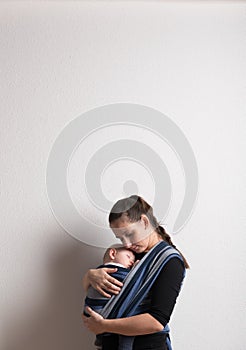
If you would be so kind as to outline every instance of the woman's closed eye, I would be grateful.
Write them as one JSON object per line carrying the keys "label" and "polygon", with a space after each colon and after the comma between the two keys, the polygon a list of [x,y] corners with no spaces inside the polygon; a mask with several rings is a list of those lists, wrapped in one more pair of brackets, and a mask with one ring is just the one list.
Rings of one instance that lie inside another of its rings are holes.
{"label": "woman's closed eye", "polygon": [[125,235],[126,237],[130,237],[133,236],[134,233],[132,232],[130,233],[126,233]]}

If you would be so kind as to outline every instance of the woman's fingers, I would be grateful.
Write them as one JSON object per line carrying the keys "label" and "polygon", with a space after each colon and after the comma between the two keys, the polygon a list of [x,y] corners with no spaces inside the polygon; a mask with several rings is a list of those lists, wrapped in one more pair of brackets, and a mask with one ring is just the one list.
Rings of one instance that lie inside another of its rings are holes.
{"label": "woman's fingers", "polygon": [[114,294],[118,294],[120,292],[121,288],[123,285],[124,284],[109,274],[117,271],[117,269],[108,268],[104,268],[104,272],[105,272],[103,284],[102,288],[106,290],[106,291]]}
{"label": "woman's fingers", "polygon": [[100,320],[104,318],[99,314],[93,310],[89,307],[87,305],[86,309],[87,313],[96,320]]}
{"label": "woman's fingers", "polygon": [[111,294],[117,294],[120,292],[121,288],[123,285],[123,283],[114,278],[109,274],[117,271],[117,268],[99,268],[97,269],[93,269],[89,270],[89,274],[88,274],[90,282],[93,288],[94,288],[105,297],[111,297]]}
{"label": "woman's fingers", "polygon": [[105,273],[105,277],[109,282],[114,284],[120,287],[124,286],[122,285],[124,284],[110,275],[112,273],[117,272],[117,268],[103,268],[103,269]]}
{"label": "woman's fingers", "polygon": [[109,294],[105,291],[98,285],[96,288],[99,293],[103,296],[107,298],[110,298],[111,296],[111,294]]}
{"label": "woman's fingers", "polygon": [[89,330],[94,333],[97,334],[103,333],[104,331],[103,325],[104,319],[101,315],[94,311],[89,307],[86,307],[86,312],[91,316],[89,317],[85,317],[83,314],[82,317],[84,324],[88,329]]}
{"label": "woman's fingers", "polygon": [[122,289],[118,287],[122,287],[123,285],[123,283],[109,275],[108,276],[107,281],[111,283],[110,284],[114,285],[113,286],[109,286],[112,288],[119,291]]}

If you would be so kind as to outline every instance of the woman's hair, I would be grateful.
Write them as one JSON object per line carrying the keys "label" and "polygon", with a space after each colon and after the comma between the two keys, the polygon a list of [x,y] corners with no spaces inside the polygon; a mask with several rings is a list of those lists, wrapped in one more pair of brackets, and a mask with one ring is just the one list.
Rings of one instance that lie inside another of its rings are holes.
{"label": "woman's hair", "polygon": [[165,230],[159,223],[153,213],[153,208],[141,197],[137,195],[132,195],[132,196],[118,200],[114,205],[111,210],[109,216],[109,222],[110,224],[124,215],[127,216],[130,222],[136,222],[140,220],[142,214],[145,214],[148,218],[151,224],[155,229],[158,234],[162,237],[162,239],[177,250],[178,250],[182,257],[186,268],[189,268],[189,265],[187,261],[180,251],[176,247],[173,243],[170,237]]}

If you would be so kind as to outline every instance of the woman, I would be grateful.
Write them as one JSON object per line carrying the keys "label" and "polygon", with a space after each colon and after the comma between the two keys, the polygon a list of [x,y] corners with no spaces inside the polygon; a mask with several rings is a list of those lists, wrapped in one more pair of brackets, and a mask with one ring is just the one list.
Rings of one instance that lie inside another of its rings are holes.
{"label": "woman", "polygon": [[[112,305],[112,314],[106,314],[108,319],[88,308],[89,318],[83,317],[84,323],[88,329],[96,334],[106,333],[103,339],[103,350],[118,350],[119,335],[132,337],[132,344],[130,348],[134,350],[147,349],[164,350],[171,349],[167,326],[178,296],[184,276],[185,268],[189,268],[187,261],[172,243],[170,237],[158,223],[153,213],[153,209],[143,198],[134,195],[117,201],[111,210],[109,217],[109,224],[116,237],[120,239],[125,247],[130,248],[138,257],[145,256],[140,262],[150,277],[140,275],[128,289],[123,295],[128,296],[133,290],[133,294],[129,299],[131,306],[126,313],[125,310],[115,313],[118,303]],[[110,296],[104,291],[118,293],[122,285],[108,274],[116,270],[105,269],[88,271],[83,280],[84,287],[87,288],[90,284],[105,296]],[[142,290],[143,284],[147,286],[140,301],[135,296],[139,289]],[[166,252],[168,248],[171,252],[169,256],[162,258],[162,251]],[[154,264],[159,264],[158,267],[149,273]],[[158,249],[158,256],[154,253]],[[122,292],[116,298],[123,293],[124,285]],[[159,263],[160,259],[164,261]],[[138,270],[141,271],[141,265]]]}

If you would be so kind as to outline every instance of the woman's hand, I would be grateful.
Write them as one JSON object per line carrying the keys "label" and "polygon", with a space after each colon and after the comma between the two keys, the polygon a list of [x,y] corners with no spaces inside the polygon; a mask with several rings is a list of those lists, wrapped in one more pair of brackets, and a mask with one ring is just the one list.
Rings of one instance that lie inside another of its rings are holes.
{"label": "woman's hand", "polygon": [[96,334],[100,334],[105,332],[104,327],[104,322],[106,321],[101,315],[94,311],[89,307],[86,307],[86,311],[90,316],[91,317],[87,317],[83,315],[82,316],[82,317],[84,324],[88,329],[90,331]]}
{"label": "woman's hand", "polygon": [[115,319],[105,319],[99,314],[88,307],[86,307],[86,311],[91,317],[87,317],[82,314],[82,318],[84,322],[84,324],[88,329],[90,331],[96,334],[108,333],[123,334],[121,335],[132,336],[141,335],[159,332],[163,329],[163,325],[158,321],[154,317],[147,313],[137,315],[123,318]]}
{"label": "woman's hand", "polygon": [[112,277],[109,273],[113,273],[117,271],[117,268],[100,268],[98,269],[90,269],[86,274],[83,280],[83,284],[85,289],[87,289],[90,285],[94,288],[102,295],[105,297],[109,298],[112,296],[106,292],[115,294],[119,293],[123,284],[123,283]]}

